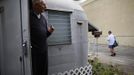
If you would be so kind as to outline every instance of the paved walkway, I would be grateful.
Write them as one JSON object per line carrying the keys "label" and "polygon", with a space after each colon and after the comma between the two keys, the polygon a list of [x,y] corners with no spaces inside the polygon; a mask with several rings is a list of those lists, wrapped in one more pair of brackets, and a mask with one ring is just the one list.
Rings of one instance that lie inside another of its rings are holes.
{"label": "paved walkway", "polygon": [[96,48],[97,46],[90,45],[92,46],[90,46],[89,55],[94,56],[94,55],[97,56],[102,63],[113,64],[117,64],[121,66],[121,68],[123,68],[125,72],[129,73],[133,73],[131,74],[134,75],[134,47],[119,46],[116,48],[115,49],[115,50],[117,54],[115,57],[110,56],[110,53],[108,48],[107,45],[98,45],[98,48]]}

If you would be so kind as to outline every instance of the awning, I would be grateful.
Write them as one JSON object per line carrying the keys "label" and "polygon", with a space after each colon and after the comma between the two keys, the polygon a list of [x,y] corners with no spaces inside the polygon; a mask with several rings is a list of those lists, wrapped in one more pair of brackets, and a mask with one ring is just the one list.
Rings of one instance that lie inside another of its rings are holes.
{"label": "awning", "polygon": [[99,29],[90,23],[88,23],[88,31],[90,32],[99,31]]}

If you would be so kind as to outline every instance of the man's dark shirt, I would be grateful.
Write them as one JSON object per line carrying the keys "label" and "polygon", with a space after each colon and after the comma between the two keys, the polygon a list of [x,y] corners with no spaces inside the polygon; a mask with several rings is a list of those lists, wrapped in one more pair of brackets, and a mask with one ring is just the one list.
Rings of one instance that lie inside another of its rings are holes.
{"label": "man's dark shirt", "polygon": [[35,51],[36,50],[39,52],[43,52],[47,50],[47,38],[50,34],[48,31],[47,27],[47,23],[45,18],[42,14],[39,19],[36,14],[33,12],[31,12],[30,17],[30,26],[31,30],[30,28],[31,33],[30,31],[31,35],[31,41],[32,49],[33,47]]}
{"label": "man's dark shirt", "polygon": [[45,18],[42,14],[39,19],[36,14],[33,12],[31,12],[30,15],[30,31],[31,41],[32,49],[31,47],[32,57],[32,65],[33,75],[48,75],[48,53],[47,48],[48,50],[47,45],[47,38],[51,33],[48,32],[46,19]]}

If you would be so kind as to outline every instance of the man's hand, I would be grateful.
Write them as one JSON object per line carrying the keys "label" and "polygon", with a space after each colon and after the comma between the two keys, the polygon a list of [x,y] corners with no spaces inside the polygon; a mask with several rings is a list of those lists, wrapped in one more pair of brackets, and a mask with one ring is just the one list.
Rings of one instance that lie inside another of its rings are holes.
{"label": "man's hand", "polygon": [[51,34],[54,30],[54,27],[52,25],[48,27],[48,30]]}

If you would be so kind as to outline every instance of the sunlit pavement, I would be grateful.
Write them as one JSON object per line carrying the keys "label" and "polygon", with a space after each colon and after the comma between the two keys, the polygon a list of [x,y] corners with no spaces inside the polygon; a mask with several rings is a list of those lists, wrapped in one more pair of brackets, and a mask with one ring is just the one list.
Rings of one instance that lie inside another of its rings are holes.
{"label": "sunlit pavement", "polygon": [[107,46],[108,45],[100,45],[96,46],[95,44],[95,46],[91,45],[89,49],[89,55],[93,57],[98,57],[101,62],[104,63],[111,64],[115,64],[113,65],[117,64],[121,66],[121,68],[123,68],[125,72],[129,73],[130,72],[134,74],[134,47],[120,46],[119,46],[116,48],[115,49],[117,55],[113,57],[111,55],[110,57],[110,52]]}

